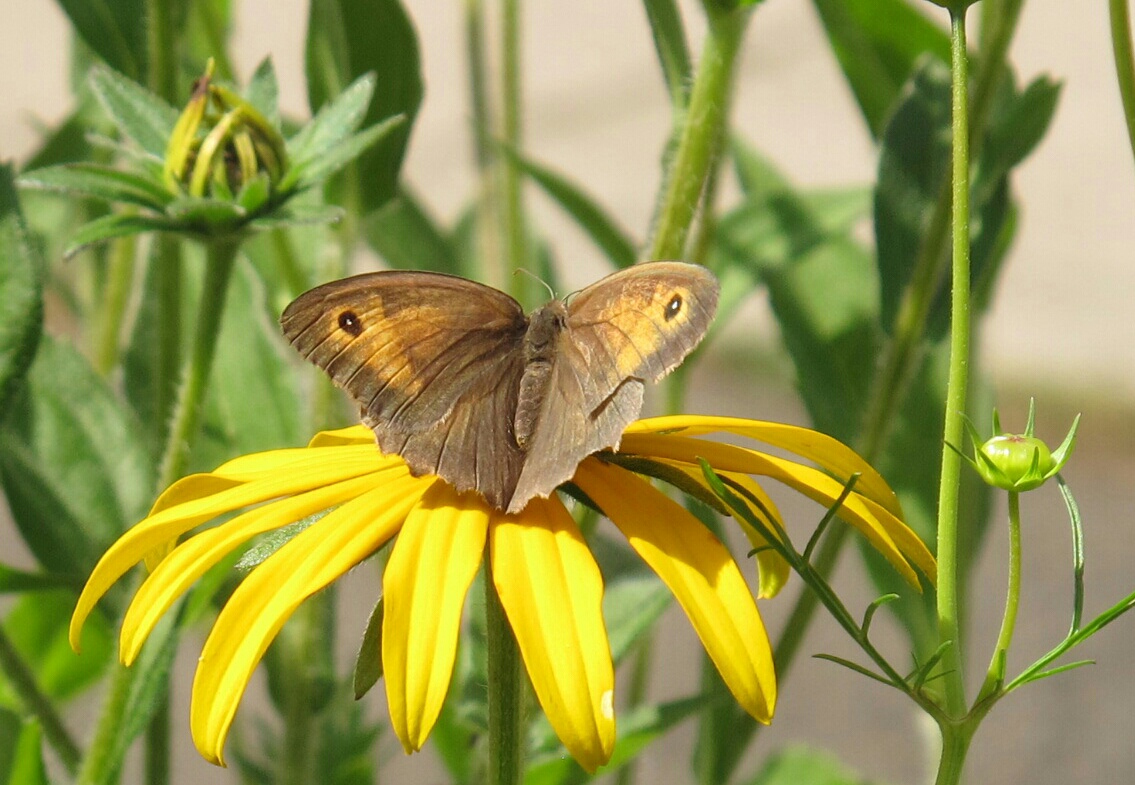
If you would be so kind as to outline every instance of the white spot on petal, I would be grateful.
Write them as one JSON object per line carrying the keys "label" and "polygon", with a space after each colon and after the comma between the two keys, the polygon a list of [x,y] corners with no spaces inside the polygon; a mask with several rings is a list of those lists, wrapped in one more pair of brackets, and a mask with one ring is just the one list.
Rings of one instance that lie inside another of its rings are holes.
{"label": "white spot on petal", "polygon": [[606,690],[601,696],[600,703],[600,707],[602,714],[605,719],[613,719],[614,715],[613,698],[613,690]]}

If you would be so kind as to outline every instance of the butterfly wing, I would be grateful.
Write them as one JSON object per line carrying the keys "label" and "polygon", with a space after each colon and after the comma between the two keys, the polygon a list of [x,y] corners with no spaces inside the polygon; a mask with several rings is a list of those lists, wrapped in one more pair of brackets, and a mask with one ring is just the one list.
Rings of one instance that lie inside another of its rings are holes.
{"label": "butterfly wing", "polygon": [[523,366],[522,344],[527,322],[520,305],[506,294],[465,279],[436,273],[392,271],[359,275],[318,287],[296,298],[280,319],[285,334],[301,355],[321,368],[360,405],[365,422],[375,431],[382,452],[402,455],[415,474],[435,473],[460,490],[478,489],[493,505],[503,507],[520,471],[524,457],[510,433]]}
{"label": "butterfly wing", "polygon": [[716,311],[719,288],[715,277],[702,266],[674,262],[659,262],[636,265],[611,275],[583,290],[569,304],[566,328],[560,334],[555,363],[525,462],[508,510],[519,511],[530,498],[549,495],[555,487],[570,478],[581,460],[591,453],[617,445],[626,426],[638,416],[642,406],[645,381],[657,381],[678,365],[702,340]]}

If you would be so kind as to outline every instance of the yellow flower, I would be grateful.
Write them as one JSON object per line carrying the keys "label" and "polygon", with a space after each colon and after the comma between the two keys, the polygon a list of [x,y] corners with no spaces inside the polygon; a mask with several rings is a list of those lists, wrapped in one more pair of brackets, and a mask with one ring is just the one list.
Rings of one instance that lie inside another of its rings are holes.
{"label": "yellow flower", "polygon": [[[183,478],[159,497],[149,516],[123,535],[97,564],[79,600],[71,625],[72,646],[98,599],[135,564],[146,559],[152,571],[135,596],[123,620],[119,656],[129,665],[161,616],[208,569],[255,536],[334,507],[250,572],[220,611],[202,651],[192,691],[191,733],[202,756],[221,765],[224,741],[251,674],[282,625],[303,600],[327,586],[397,535],[383,578],[382,662],[392,726],[407,752],[422,748],[438,716],[451,679],[463,604],[487,545],[494,582],[540,704],[565,747],[588,772],[608,761],[614,745],[613,666],[601,608],[603,582],[598,567],[572,516],[558,497],[534,500],[517,515],[492,510],[475,494],[459,494],[435,476],[413,477],[401,458],[379,454],[371,431],[358,426],[317,435],[307,448],[276,450],[237,458],[208,473]],[[581,462],[572,483],[622,531],[631,546],[671,589],[736,700],[758,721],[771,721],[777,695],[772,653],[754,598],[730,552],[691,513],[624,465],[679,477],[707,488],[697,459],[705,458],[721,477],[740,485],[760,502],[753,510],[780,526],[775,506],[749,475],[771,476],[827,506],[836,501],[851,473],[863,473],[840,512],[917,587],[916,568],[933,577],[934,559],[902,521],[894,494],[875,471],[844,445],[815,431],[786,425],[718,417],[682,416],[641,420],[628,427],[618,453],[594,455]],[[759,440],[818,463],[824,471],[750,449],[695,438],[715,431]],[[759,551],[760,596],[772,596],[787,578],[787,565],[769,548]],[[246,507],[247,511],[169,547],[183,534],[223,514]],[[764,544],[757,532],[747,531],[756,546]]]}

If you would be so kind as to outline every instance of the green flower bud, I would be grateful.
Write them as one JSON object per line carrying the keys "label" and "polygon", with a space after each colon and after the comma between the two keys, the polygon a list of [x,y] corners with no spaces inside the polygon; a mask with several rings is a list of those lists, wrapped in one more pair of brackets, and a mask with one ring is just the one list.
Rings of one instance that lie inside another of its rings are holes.
{"label": "green flower bud", "polygon": [[973,424],[966,419],[965,425],[975,449],[974,459],[953,448],[975,469],[985,482],[995,487],[1012,492],[1025,492],[1039,487],[1061,470],[1071,455],[1079,422],[1079,414],[1063,442],[1055,451],[1051,451],[1044,442],[1034,435],[1035,415],[1035,402],[1031,401],[1028,419],[1024,434],[1010,434],[1002,431],[997,412],[993,412],[993,436],[983,441]]}

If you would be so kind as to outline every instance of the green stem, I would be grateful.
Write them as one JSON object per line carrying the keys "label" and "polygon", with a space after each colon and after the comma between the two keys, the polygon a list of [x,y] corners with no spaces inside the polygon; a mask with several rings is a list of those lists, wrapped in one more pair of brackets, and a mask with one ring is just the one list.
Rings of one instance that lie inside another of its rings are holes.
{"label": "green stem", "polygon": [[207,247],[205,276],[197,313],[197,326],[191,355],[179,390],[172,423],[167,439],[159,474],[159,490],[163,490],[183,475],[188,461],[190,445],[196,436],[201,412],[219,336],[227,291],[240,243],[238,238],[219,238],[211,241]]}
{"label": "green stem", "polygon": [[942,737],[942,747],[938,772],[934,785],[958,785],[961,781],[968,749],[972,740],[973,732],[976,728],[975,724],[965,723],[958,724],[944,723],[940,725]]}
{"label": "green stem", "polygon": [[496,194],[500,186],[497,167],[497,155],[489,141],[496,127],[490,97],[485,38],[485,13],[483,0],[465,0],[465,35],[470,97],[472,114],[470,126],[479,185],[476,203],[476,240],[475,267],[464,272],[500,289],[507,289],[506,260],[502,251],[503,219],[498,218]]}
{"label": "green stem", "polygon": [[173,105],[178,105],[178,66],[180,61],[179,50],[180,38],[177,34],[183,20],[175,20],[172,13],[177,4],[164,0],[146,0],[145,4],[147,19],[149,73],[147,83],[152,91]]}
{"label": "green stem", "polygon": [[[502,7],[502,37],[501,128],[503,141],[509,150],[520,150],[522,130],[521,104],[520,23],[520,0],[504,0]],[[497,161],[501,168],[503,235],[505,242],[506,269],[512,271],[527,270],[539,276],[540,271],[533,268],[528,242],[522,195],[522,175],[518,163],[510,156],[498,156]],[[509,289],[516,299],[527,306],[535,305],[539,283],[530,275],[514,275],[509,276]]]}
{"label": "green stem", "polygon": [[1129,12],[1126,0],[1109,0],[1110,21],[1112,42],[1117,77],[1125,118],[1129,140],[1133,155],[1135,155],[1135,56],[1133,48]]}
{"label": "green stem", "polygon": [[112,773],[119,768],[121,762],[114,759],[115,740],[122,731],[123,714],[132,686],[135,670],[116,662],[112,667],[112,673],[97,725],[76,780],[76,785],[95,785],[107,782],[111,777]]}
{"label": "green stem", "polygon": [[94,355],[94,363],[99,373],[104,376],[108,375],[118,362],[120,333],[134,275],[136,244],[135,237],[117,239],[112,243],[107,285],[104,289]]}
{"label": "green stem", "polygon": [[55,752],[68,773],[74,775],[78,769],[82,753],[64,725],[51,700],[40,688],[34,674],[22,657],[2,627],[0,627],[0,670],[18,697],[24,709],[38,720],[43,730],[44,737]]}
{"label": "green stem", "polygon": [[161,703],[155,707],[153,715],[146,728],[145,743],[145,782],[149,785],[165,785],[170,781],[171,731],[172,727],[170,698],[168,686],[171,680],[168,674],[164,678],[168,688],[157,699]]}
{"label": "green stem", "polygon": [[971,329],[969,303],[970,266],[969,205],[968,54],[966,44],[965,11],[951,12],[952,128],[952,189],[953,193],[950,363],[948,374],[937,524],[938,591],[937,600],[939,640],[953,642],[941,658],[947,710],[955,717],[965,712],[961,631],[959,616],[959,594],[958,505],[961,465],[961,456],[948,446],[961,444],[969,373]]}
{"label": "green stem", "polygon": [[494,584],[490,551],[486,545],[485,560],[486,625],[487,633],[487,684],[488,706],[489,768],[488,785],[519,785],[523,768],[523,697],[521,663],[518,647]]}
{"label": "green stem", "polygon": [[1007,653],[1012,641],[1019,604],[1021,580],[1021,529],[1019,492],[1008,492],[1009,514],[1009,563],[1007,597],[1002,624],[987,674],[977,700],[979,702],[997,690],[1004,681]]}
{"label": "green stem", "polygon": [[751,9],[719,12],[707,6],[709,26],[691,93],[685,122],[668,172],[655,217],[653,235],[648,247],[648,259],[677,259],[684,255],[687,240],[706,181],[714,167],[714,157],[720,151],[724,125],[727,119],[730,93],[736,58]]}
{"label": "green stem", "polygon": [[291,296],[297,297],[312,286],[296,252],[295,245],[289,232],[283,228],[270,232],[270,237],[273,249],[273,256],[281,276]]}
{"label": "green stem", "polygon": [[158,436],[158,444],[164,443],[168,436],[168,429],[176,401],[182,361],[182,335],[183,281],[182,247],[179,239],[172,234],[160,233],[154,239],[154,246],[151,252],[152,275],[156,278],[155,286],[157,293],[159,319],[156,327],[157,361],[153,411],[161,424],[153,430]]}

